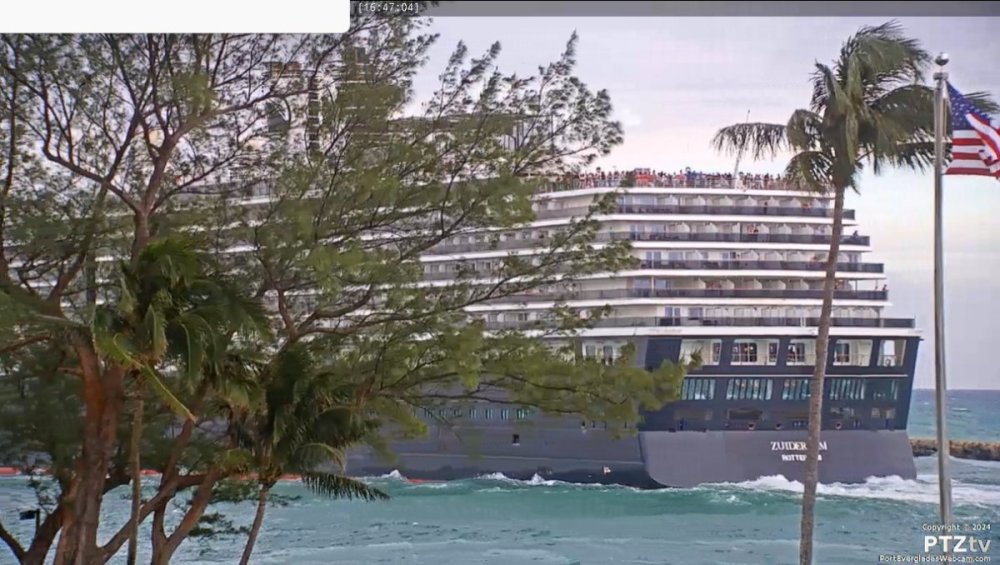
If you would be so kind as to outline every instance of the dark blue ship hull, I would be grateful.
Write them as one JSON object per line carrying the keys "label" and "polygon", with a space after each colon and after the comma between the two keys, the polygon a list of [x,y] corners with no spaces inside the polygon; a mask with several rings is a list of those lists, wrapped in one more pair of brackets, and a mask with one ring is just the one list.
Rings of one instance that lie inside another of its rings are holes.
{"label": "dark blue ship hull", "polygon": [[[350,457],[348,470],[355,475],[382,475],[395,470],[411,479],[434,480],[453,480],[500,473],[509,478],[527,480],[537,476],[544,479],[583,483],[618,484],[643,488],[690,487],[705,483],[736,483],[777,475],[796,481],[804,480],[805,431],[771,431],[639,432],[630,437],[615,439],[602,430],[540,430],[531,441],[522,438],[519,446],[510,442],[511,431],[498,431],[470,434],[481,441],[459,441],[462,432],[448,432],[451,438],[396,444],[394,460],[383,460],[371,453],[355,453]],[[824,483],[859,483],[871,477],[898,476],[905,479],[915,479],[916,471],[908,436],[903,430],[831,430],[823,433],[821,445],[820,480]]]}
{"label": "dark blue ship hull", "polygon": [[[813,368],[786,363],[790,337],[777,335],[769,337],[779,343],[775,365],[738,365],[730,359],[735,337],[707,338],[720,339],[722,355],[718,362],[689,373],[680,399],[645,415],[638,429],[614,430],[599,422],[583,422],[565,417],[525,416],[525,411],[485,405],[442,410],[460,414],[449,426],[431,424],[431,431],[425,438],[389,443],[396,459],[384,459],[367,450],[349,454],[348,472],[354,475],[380,475],[396,470],[411,479],[451,480],[497,473],[516,479],[540,478],[571,482],[619,484],[647,488],[689,487],[705,483],[735,483],[779,475],[793,481],[803,481],[808,412],[807,384]],[[819,473],[822,483],[858,483],[872,477],[916,478],[914,459],[906,430],[919,337],[902,337],[901,357],[890,364],[873,354],[866,365],[845,366],[834,361],[831,349],[826,378]],[[632,338],[638,352],[637,363],[649,369],[678,360],[682,337]],[[871,339],[875,352],[890,338],[857,336],[852,339]]]}

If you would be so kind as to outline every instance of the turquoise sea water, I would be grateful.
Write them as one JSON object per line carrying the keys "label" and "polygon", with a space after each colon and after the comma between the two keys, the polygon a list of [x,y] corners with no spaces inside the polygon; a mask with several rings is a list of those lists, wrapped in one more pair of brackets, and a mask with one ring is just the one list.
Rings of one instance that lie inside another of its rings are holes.
{"label": "turquoise sea water", "polygon": [[[296,483],[280,485],[280,493],[299,497],[286,506],[270,508],[253,562],[263,564],[567,564],[781,564],[797,562],[800,485],[775,476],[747,483],[646,491],[620,487],[578,486],[540,480],[513,481],[499,475],[449,483],[412,485],[395,475],[370,479],[390,492],[391,501],[375,503],[333,501],[312,496]],[[879,555],[920,555],[923,547],[922,525],[936,521],[937,505],[935,458],[918,458],[918,480],[874,479],[859,485],[821,485],[818,509],[816,564],[879,563]],[[955,514],[960,523],[991,523],[992,530],[977,535],[991,541],[991,562],[1000,564],[1000,463],[953,460]],[[952,437],[1000,440],[1000,392],[957,392],[952,393]],[[187,541],[175,563],[237,563],[243,539],[223,539],[210,542]],[[28,534],[31,522],[13,522],[17,508],[30,504],[33,497],[19,478],[0,479],[0,517],[22,535]],[[911,435],[933,436],[933,398],[919,390],[913,401]],[[111,493],[104,507],[111,524],[123,521],[129,507],[123,493]],[[219,507],[239,524],[250,524],[253,508],[248,506]],[[0,564],[10,556],[0,552]]]}

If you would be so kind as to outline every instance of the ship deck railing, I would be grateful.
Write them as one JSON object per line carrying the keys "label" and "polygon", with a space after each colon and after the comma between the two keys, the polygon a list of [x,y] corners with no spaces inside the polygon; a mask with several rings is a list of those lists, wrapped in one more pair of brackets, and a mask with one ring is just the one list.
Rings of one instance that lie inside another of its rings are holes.
{"label": "ship deck railing", "polygon": [[[685,270],[720,270],[735,271],[758,270],[801,271],[823,271],[826,265],[821,261],[783,261],[765,260],[749,261],[745,260],[725,261],[697,260],[640,260],[635,268],[642,269]],[[497,276],[497,272],[469,268],[465,270],[447,270],[440,272],[425,272],[424,280],[442,280],[480,278],[491,278]],[[878,274],[884,272],[884,264],[869,263],[841,262],[837,264],[837,272],[873,273]],[[557,272],[566,271],[560,268]]]}
{"label": "ship deck railing", "polygon": [[[529,302],[575,300],[590,300],[640,298],[751,298],[822,299],[823,291],[814,289],[654,289],[633,288],[629,289],[555,292],[543,292],[527,294],[515,294],[496,300],[507,302]],[[884,301],[888,299],[888,290],[835,290],[834,298],[840,300],[861,300]]]}
{"label": "ship deck railing", "polygon": [[[593,327],[603,328],[616,327],[818,327],[820,318],[808,317],[713,317],[691,318],[667,317],[609,317],[591,321]],[[886,328],[911,329],[915,327],[915,319],[891,318],[861,318],[833,317],[830,324],[835,327]],[[494,321],[484,320],[486,330],[502,330],[507,329],[518,330],[550,328],[557,322],[553,320],[516,320]]]}
{"label": "ship deck railing", "polygon": [[[832,208],[772,206],[715,205],[619,204],[613,213],[645,215],[661,214],[706,215],[739,215],[789,217],[809,217],[832,218],[834,214]],[[536,219],[549,219],[569,217],[584,217],[591,211],[586,205],[568,208],[539,209],[534,214]],[[843,218],[850,220],[855,220],[855,210],[843,210]]]}
{"label": "ship deck railing", "polygon": [[[662,188],[697,188],[790,191],[797,191],[815,193],[814,190],[801,183],[785,179],[741,179],[734,183],[734,179],[716,178],[679,178],[675,176],[658,176],[651,178],[644,178],[640,175],[634,181],[631,187],[647,188],[651,187]],[[622,177],[616,178],[586,178],[565,180],[547,184],[542,188],[542,192],[555,192],[596,188],[621,188],[626,179]]]}
{"label": "ship deck railing", "polygon": [[[821,244],[828,246],[832,239],[830,235],[762,233],[755,234],[733,233],[689,232],[685,233],[610,231],[597,233],[593,242],[597,243],[619,241],[691,242],[773,243]],[[547,243],[544,239],[509,239],[459,244],[444,244],[433,247],[431,253],[455,253],[534,248]],[[850,235],[842,238],[842,245],[870,246],[870,237]]]}

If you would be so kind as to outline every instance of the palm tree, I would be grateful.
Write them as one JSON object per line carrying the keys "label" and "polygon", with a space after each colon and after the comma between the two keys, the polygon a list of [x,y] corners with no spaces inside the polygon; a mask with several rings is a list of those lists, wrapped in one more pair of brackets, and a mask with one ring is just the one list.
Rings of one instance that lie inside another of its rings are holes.
{"label": "palm tree", "polygon": [[376,422],[363,417],[356,407],[355,390],[334,375],[323,371],[304,347],[293,347],[279,353],[272,364],[262,372],[258,398],[248,410],[238,406],[230,406],[230,433],[236,445],[248,452],[258,482],[258,495],[256,513],[241,560],[241,565],[248,564],[261,528],[270,492],[279,479],[285,474],[299,474],[305,485],[316,493],[337,498],[358,498],[369,501],[388,498],[385,493],[362,482],[328,470],[332,467],[342,472],[345,467],[344,449],[361,442],[377,429]]}
{"label": "palm tree", "polygon": [[[857,192],[860,174],[867,165],[878,175],[890,166],[922,170],[932,165],[934,152],[933,89],[923,84],[925,72],[932,59],[916,40],[906,38],[896,21],[881,25],[863,27],[843,44],[838,57],[832,66],[817,63],[811,79],[813,94],[808,109],[795,110],[786,124],[746,123],[729,126],[718,131],[712,143],[717,150],[738,154],[748,150],[755,159],[772,158],[783,152],[793,152],[785,173],[808,190],[834,195],[832,236],[826,260],[822,304],[816,343],[816,364],[810,384],[809,417],[800,542],[800,565],[811,565],[823,395],[837,264],[843,229],[844,198],[848,188]],[[968,95],[987,109],[994,107],[984,93]]]}
{"label": "palm tree", "polygon": [[133,565],[137,556],[138,518],[141,502],[141,472],[140,453],[144,408],[144,387],[149,384],[177,413],[189,418],[193,417],[165,383],[161,371],[166,363],[179,367],[188,384],[198,378],[206,364],[218,364],[224,361],[234,335],[249,337],[268,332],[268,323],[263,307],[245,296],[222,275],[213,274],[205,260],[196,253],[191,245],[178,239],[166,239],[152,243],[144,249],[135,263],[120,263],[116,299],[98,308],[95,314],[94,331],[95,339],[105,353],[121,361],[134,379],[135,387],[132,398],[132,423],[129,452],[132,493],[131,526],[127,562]]}

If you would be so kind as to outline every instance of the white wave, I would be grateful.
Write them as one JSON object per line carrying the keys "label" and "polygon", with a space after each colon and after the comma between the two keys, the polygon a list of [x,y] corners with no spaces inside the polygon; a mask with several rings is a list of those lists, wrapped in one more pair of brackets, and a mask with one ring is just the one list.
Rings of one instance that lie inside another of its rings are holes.
{"label": "white wave", "polygon": [[477,476],[476,479],[481,480],[489,480],[511,482],[517,482],[516,480],[508,477],[502,473],[498,472],[494,472]]}
{"label": "white wave", "polygon": [[495,472],[477,476],[475,480],[494,481],[501,482],[509,485],[526,486],[530,487],[547,486],[547,487],[558,486],[573,488],[601,489],[608,490],[618,488],[626,488],[621,486],[596,483],[576,483],[556,480],[546,479],[536,473],[530,479],[526,480],[516,479],[508,477],[500,472]]}
{"label": "white wave", "polygon": [[383,479],[400,480],[405,481],[409,480],[397,470],[394,470],[388,473],[377,478]]}
{"label": "white wave", "polygon": [[[905,480],[898,476],[884,477],[870,477],[863,483],[855,484],[835,483],[818,485],[817,491],[820,496],[827,496],[887,500],[935,504],[939,502],[938,488],[935,476],[919,475],[916,480]],[[952,488],[954,501],[958,504],[976,505],[992,507],[1000,505],[1000,487],[992,485],[967,484],[954,480]],[[748,482],[719,484],[714,487],[731,487],[754,490],[790,492],[800,494],[804,489],[803,484],[780,475],[762,477]]]}
{"label": "white wave", "polygon": [[526,481],[526,484],[534,486],[554,486],[562,483],[554,480],[547,480],[535,473],[530,480]]}

